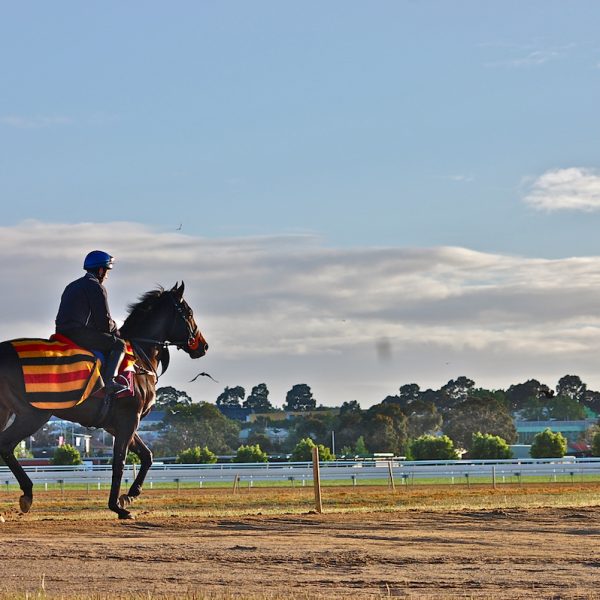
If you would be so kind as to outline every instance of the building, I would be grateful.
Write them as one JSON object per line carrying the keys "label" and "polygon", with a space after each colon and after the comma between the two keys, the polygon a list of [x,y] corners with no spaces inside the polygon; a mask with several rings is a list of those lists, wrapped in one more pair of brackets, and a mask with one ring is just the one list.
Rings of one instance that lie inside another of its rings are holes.
{"label": "building", "polygon": [[554,432],[559,432],[567,439],[569,451],[581,452],[585,449],[582,447],[581,438],[589,428],[597,424],[597,418],[588,418],[588,419],[569,421],[548,420],[546,421],[533,421],[515,420],[515,425],[517,433],[517,444],[531,444],[536,435],[548,428]]}

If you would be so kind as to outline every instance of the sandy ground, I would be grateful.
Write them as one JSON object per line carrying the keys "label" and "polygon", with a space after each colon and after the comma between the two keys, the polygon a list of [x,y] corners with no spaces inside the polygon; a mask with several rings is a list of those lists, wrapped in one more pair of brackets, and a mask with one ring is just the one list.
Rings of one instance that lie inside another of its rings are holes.
{"label": "sandy ground", "polygon": [[600,508],[563,509],[463,511],[447,513],[414,511],[392,513],[259,516],[237,518],[206,518],[172,517],[124,522],[104,520],[47,520],[7,519],[0,527],[0,593],[35,592],[44,587],[48,594],[83,595],[93,593],[121,594],[136,593],[181,597],[194,593],[258,596],[356,598],[378,597],[441,598],[465,597],[486,598],[600,598]]}

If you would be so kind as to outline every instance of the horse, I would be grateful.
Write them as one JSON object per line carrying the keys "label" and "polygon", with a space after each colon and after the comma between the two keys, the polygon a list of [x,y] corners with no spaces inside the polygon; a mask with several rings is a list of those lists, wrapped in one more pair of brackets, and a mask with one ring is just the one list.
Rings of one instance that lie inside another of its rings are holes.
{"label": "horse", "polygon": [[[33,502],[33,483],[14,455],[16,446],[43,426],[54,413],[61,418],[87,427],[104,429],[114,437],[111,485],[107,507],[117,514],[119,519],[134,519],[127,507],[141,494],[143,483],[153,460],[152,452],[141,439],[137,431],[140,422],[150,411],[155,402],[159,366],[163,374],[169,363],[169,345],[185,351],[193,360],[205,356],[208,346],[195,321],[193,312],[183,297],[184,282],[168,290],[161,287],[146,293],[128,307],[129,313],[120,330],[121,337],[130,342],[135,358],[132,396],[114,399],[102,394],[94,394],[75,407],[47,410],[33,407],[26,399],[24,379],[20,360],[9,341],[0,342],[0,456],[18,481],[22,494],[19,500],[20,510],[27,514]],[[126,458],[129,450],[140,457],[140,467],[136,477],[127,493],[119,496]]]}

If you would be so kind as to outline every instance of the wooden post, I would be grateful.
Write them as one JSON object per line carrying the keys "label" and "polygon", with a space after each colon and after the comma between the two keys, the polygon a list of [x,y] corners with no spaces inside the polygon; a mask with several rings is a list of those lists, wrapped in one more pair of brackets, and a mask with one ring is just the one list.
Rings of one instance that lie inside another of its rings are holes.
{"label": "wooden post", "polygon": [[234,478],[233,487],[233,493],[235,494],[239,489],[240,475],[238,474],[236,474]]}
{"label": "wooden post", "polygon": [[492,467],[492,479],[493,489],[496,489],[496,467],[494,464]]}
{"label": "wooden post", "polygon": [[391,459],[388,463],[389,481],[389,485],[391,488],[394,493],[396,491],[394,478],[392,464],[392,463]]}
{"label": "wooden post", "polygon": [[315,503],[315,509],[318,514],[322,513],[322,502],[320,481],[319,458],[318,447],[314,447],[312,450],[313,466],[313,479],[314,483]]}

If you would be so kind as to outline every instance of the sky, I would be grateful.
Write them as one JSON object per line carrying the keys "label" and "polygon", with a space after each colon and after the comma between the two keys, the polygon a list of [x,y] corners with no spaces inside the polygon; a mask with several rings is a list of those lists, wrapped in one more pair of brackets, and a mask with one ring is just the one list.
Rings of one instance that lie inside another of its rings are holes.
{"label": "sky", "polygon": [[[435,388],[463,374],[484,388],[505,388],[533,377],[553,387],[563,374],[578,374],[592,389],[600,389],[600,145],[600,42],[597,35],[600,6],[596,1],[427,0],[295,2],[268,1],[82,2],[3,3],[0,21],[0,277],[5,289],[0,298],[0,337],[50,336],[62,288],[81,274],[83,255],[96,248],[115,254],[117,263],[106,285],[113,318],[122,323],[130,303],[147,290],[186,281],[186,297],[210,346],[207,356],[195,362],[178,352],[158,385],[172,385],[199,400],[214,401],[225,386],[267,384],[276,407],[295,383],[309,383],[317,402],[330,407],[352,399],[368,408],[407,382]],[[202,369],[218,380],[188,381]]]}

